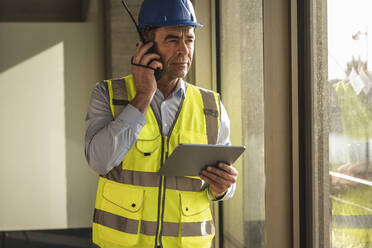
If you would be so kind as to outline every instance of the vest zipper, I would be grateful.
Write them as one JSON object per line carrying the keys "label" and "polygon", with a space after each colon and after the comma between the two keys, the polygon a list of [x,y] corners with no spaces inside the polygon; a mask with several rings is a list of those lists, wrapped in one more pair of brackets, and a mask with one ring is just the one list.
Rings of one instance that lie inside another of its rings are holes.
{"label": "vest zipper", "polygon": [[[161,167],[165,161],[168,157],[169,153],[169,144],[171,135],[177,121],[180,113],[182,109],[185,98],[186,96],[187,86],[186,84],[185,90],[185,94],[181,101],[173,122],[171,127],[170,128],[166,137],[167,137],[166,144],[166,152],[164,162],[162,158],[162,162]],[[164,185],[163,192],[162,206],[161,221],[159,222],[163,223],[164,215],[165,204],[166,182],[166,177],[163,177],[162,175]],[[162,229],[162,225],[159,232],[159,237],[160,247],[163,247],[161,237]],[[162,152],[162,156],[164,152],[164,150],[163,149]],[[164,142],[164,139],[162,139],[162,142]]]}
{"label": "vest zipper", "polygon": [[[159,183],[158,200],[158,204],[157,223],[156,234],[154,248],[157,248],[158,246],[162,247],[161,240],[161,232],[162,220],[161,215],[165,211],[161,211],[163,206],[162,202],[164,201],[164,193],[165,193],[163,188],[165,188],[164,176],[161,176],[160,179]],[[164,162],[164,144],[165,146],[164,136],[162,130],[162,123],[158,115],[156,115],[152,109],[151,105],[150,107],[153,114],[158,124],[160,135],[161,133],[161,157],[160,166],[161,168]]]}
{"label": "vest zipper", "polygon": [[[163,213],[162,208],[162,202],[164,201],[163,192],[165,190],[161,190],[164,188],[164,178],[162,175],[160,178],[158,196],[158,200],[157,227],[156,231],[155,248],[158,246],[162,247],[161,244],[161,227],[162,223],[161,219],[161,213]],[[164,137],[162,134],[161,139],[162,139],[161,144],[161,161],[160,166],[161,168],[164,162],[164,144],[165,146]],[[158,124],[161,132],[162,133],[161,129],[162,127],[160,122],[158,120]]]}
{"label": "vest zipper", "polygon": [[[159,226],[159,233],[158,242],[160,247],[163,247],[162,242],[161,236],[162,232],[162,227],[164,216],[165,202],[166,184],[166,177],[164,176],[162,176],[162,183],[163,183],[161,188],[162,188],[161,208],[161,212]],[[160,165],[162,166],[164,162],[167,157],[168,156],[166,154],[162,164]],[[163,138],[164,143],[164,146],[166,146],[167,142],[164,141],[164,139]],[[166,150],[165,153],[167,154],[168,152],[168,150]],[[164,136],[164,138],[169,138],[166,136]],[[163,153],[164,155],[164,151],[163,149]],[[167,146],[166,149],[168,149]]]}
{"label": "vest zipper", "polygon": [[[164,211],[166,187],[166,177],[162,176],[161,175],[159,187],[158,210],[157,227],[155,243],[155,248],[158,246],[163,247],[161,237],[162,229],[162,225],[164,217]],[[187,88],[187,83],[185,89],[185,94],[181,101],[174,120],[170,129],[168,133],[167,140],[167,142],[164,142],[165,135],[164,137],[162,129],[162,124],[161,120],[159,120],[158,116],[152,111],[158,123],[158,126],[161,134],[162,140],[161,162],[160,166],[161,168],[164,163],[165,159],[169,158],[168,157],[169,147],[169,142],[171,134],[176,123],[179,115],[183,106],[184,101],[186,96]],[[165,156],[164,158],[164,152],[165,144],[167,148]],[[161,213],[160,215],[160,211],[161,209]]]}

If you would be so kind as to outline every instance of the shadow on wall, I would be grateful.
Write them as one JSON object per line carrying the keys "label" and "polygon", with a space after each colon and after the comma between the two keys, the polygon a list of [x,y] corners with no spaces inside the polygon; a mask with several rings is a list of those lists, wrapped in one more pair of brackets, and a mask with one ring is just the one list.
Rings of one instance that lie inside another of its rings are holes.
{"label": "shadow on wall", "polygon": [[[86,227],[90,226],[93,213],[97,176],[88,168],[84,156],[84,142],[85,116],[89,101],[90,95],[96,81],[100,81],[103,77],[103,57],[97,33],[97,24],[93,23],[0,23],[0,81],[2,88],[8,89],[8,93],[14,96],[13,101],[2,102],[1,110],[14,109],[15,115],[9,115],[8,123],[0,124],[1,129],[6,128],[7,132],[13,132],[12,142],[0,143],[0,147],[6,147],[7,155],[0,160],[1,164],[7,164],[8,168],[0,169],[1,174],[0,181],[6,177],[12,183],[3,187],[1,195],[9,196],[9,189],[15,186],[23,189],[17,199],[9,199],[9,205],[5,207],[4,215],[19,216],[21,220],[16,221],[17,227],[12,226],[12,230],[19,229],[37,229]],[[42,57],[50,51],[59,51],[63,49],[61,58],[51,57],[50,64],[48,61],[35,65],[35,60]],[[45,217],[57,214],[67,217],[67,221],[57,217],[53,222]],[[26,205],[33,209],[30,213],[22,213],[22,208]],[[44,106],[55,107],[53,111],[42,113]],[[20,85],[13,94],[11,84]],[[63,89],[64,92],[52,92],[52,89]],[[29,116],[25,119],[23,113],[28,109]],[[53,75],[49,72],[50,68],[58,72]],[[31,60],[33,64],[32,68],[26,66]],[[0,225],[0,231],[7,227]],[[30,216],[39,218],[38,222]],[[20,127],[19,122],[25,123]],[[38,83],[41,79],[45,83]],[[62,183],[66,185],[54,186]],[[21,216],[27,214],[26,218]]]}

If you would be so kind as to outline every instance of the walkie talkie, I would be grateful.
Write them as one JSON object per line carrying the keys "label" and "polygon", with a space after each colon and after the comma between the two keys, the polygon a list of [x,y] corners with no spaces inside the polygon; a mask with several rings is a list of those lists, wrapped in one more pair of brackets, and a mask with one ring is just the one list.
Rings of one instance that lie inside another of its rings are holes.
{"label": "walkie talkie", "polygon": [[[122,3],[124,7],[128,13],[135,26],[138,33],[141,41],[145,44],[147,43],[145,40],[143,35],[141,31],[134,18],[129,9],[124,1],[125,0],[122,0]],[[135,64],[133,62],[133,58],[132,56],[131,63],[133,65],[140,66],[154,70],[154,74],[155,78],[157,81],[161,78],[162,70],[159,68],[153,68],[147,65]],[[147,54],[150,53],[155,53],[154,48],[155,47],[151,47],[147,52]],[[149,63],[150,64],[152,61],[149,62]]]}

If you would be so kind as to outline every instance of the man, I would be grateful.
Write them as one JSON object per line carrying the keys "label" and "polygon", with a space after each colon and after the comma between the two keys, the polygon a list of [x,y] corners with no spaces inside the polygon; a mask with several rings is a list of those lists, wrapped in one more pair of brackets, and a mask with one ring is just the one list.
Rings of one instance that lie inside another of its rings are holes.
{"label": "man", "polygon": [[[139,15],[139,25],[148,43],[139,42],[132,60],[131,75],[118,80],[107,80],[98,84],[94,90],[86,120],[87,124],[85,150],[89,165],[100,174],[93,225],[93,242],[101,247],[210,247],[214,234],[213,220],[209,207],[209,200],[227,199],[233,195],[238,172],[230,165],[219,163],[217,168],[210,166],[201,173],[200,177],[160,177],[157,172],[165,160],[179,143],[222,144],[229,145],[229,121],[225,110],[216,93],[193,86],[183,81],[191,65],[193,54],[195,37],[194,28],[202,25],[197,23],[192,5],[189,0],[144,0]],[[163,72],[157,81],[153,72],[157,67]]]}

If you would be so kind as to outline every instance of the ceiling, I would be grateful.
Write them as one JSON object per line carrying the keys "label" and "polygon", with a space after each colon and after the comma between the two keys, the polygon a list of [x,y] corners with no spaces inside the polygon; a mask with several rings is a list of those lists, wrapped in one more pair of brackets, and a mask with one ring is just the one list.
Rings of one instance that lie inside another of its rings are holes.
{"label": "ceiling", "polygon": [[0,22],[85,22],[87,14],[90,0],[25,0],[0,0]]}

